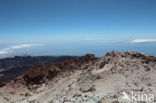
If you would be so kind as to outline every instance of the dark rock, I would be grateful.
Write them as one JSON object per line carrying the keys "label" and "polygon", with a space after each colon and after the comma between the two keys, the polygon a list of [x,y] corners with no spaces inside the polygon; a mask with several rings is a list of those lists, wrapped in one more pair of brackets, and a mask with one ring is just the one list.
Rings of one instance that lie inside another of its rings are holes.
{"label": "dark rock", "polygon": [[70,72],[74,69],[79,67],[79,69],[81,65],[94,61],[95,59],[94,55],[90,54],[88,54],[84,56],[79,58],[75,58],[71,60],[67,60],[60,62],[53,63],[48,66],[43,65],[41,66],[34,66],[32,67],[27,71],[23,74],[23,77],[25,81],[28,84],[26,85],[33,84],[38,84],[46,81],[45,78],[50,79],[56,76],[58,73],[66,71],[70,71]]}
{"label": "dark rock", "polygon": [[0,87],[6,86],[5,85],[5,83],[4,82],[0,82]]}
{"label": "dark rock", "polygon": [[156,57],[150,57],[150,61],[156,62]]}
{"label": "dark rock", "polygon": [[150,71],[150,67],[145,67],[145,71]]}
{"label": "dark rock", "polygon": [[[70,60],[74,58],[78,58],[75,56],[38,56],[34,57],[30,56],[15,56],[14,58],[10,58],[0,59],[0,68],[1,74],[5,75],[4,76],[0,76],[0,82],[8,81],[13,79],[17,77],[22,74],[22,73],[27,71],[30,67],[34,66],[43,65],[49,65],[54,62],[59,62],[65,60]],[[5,70],[1,71],[1,68]]]}
{"label": "dark rock", "polygon": [[103,68],[105,66],[105,62],[101,62],[99,66],[99,69]]}

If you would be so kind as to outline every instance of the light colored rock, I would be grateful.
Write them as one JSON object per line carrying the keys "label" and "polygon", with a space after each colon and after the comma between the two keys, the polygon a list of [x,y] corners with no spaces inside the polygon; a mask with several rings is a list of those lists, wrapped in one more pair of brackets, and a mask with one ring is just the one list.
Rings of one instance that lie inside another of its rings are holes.
{"label": "light colored rock", "polygon": [[[156,97],[156,74],[156,62],[151,61],[148,63],[144,63],[145,59],[139,56],[141,55],[134,52],[128,52],[124,53],[116,52],[111,52],[111,53],[97,60],[94,64],[90,63],[87,69],[74,69],[76,70],[68,75],[69,76],[64,75],[60,75],[55,78],[54,77],[51,81],[50,79],[47,84],[40,85],[35,91],[32,91],[28,90],[26,86],[20,86],[23,84],[8,84],[0,89],[0,101],[2,101],[2,103],[9,103],[13,102],[18,103],[27,103],[28,101],[31,103],[120,103],[122,99],[123,95],[123,92],[129,94],[127,95],[131,96],[131,92],[136,92],[142,94],[152,94]],[[29,96],[19,95],[21,94],[25,94],[26,93],[32,94]],[[99,69],[101,62],[105,62],[105,65],[100,67]],[[11,91],[15,92],[13,93],[15,94],[10,94]],[[141,54],[147,57],[149,56],[143,54]],[[19,86],[13,86],[15,85],[21,85]],[[66,74],[65,72],[62,74]],[[134,56],[139,55],[136,57]]]}

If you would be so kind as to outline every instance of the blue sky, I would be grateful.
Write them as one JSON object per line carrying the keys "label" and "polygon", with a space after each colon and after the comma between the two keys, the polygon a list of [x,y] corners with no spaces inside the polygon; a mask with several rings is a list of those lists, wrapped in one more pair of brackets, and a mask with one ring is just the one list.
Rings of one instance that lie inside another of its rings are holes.
{"label": "blue sky", "polygon": [[116,41],[118,42],[139,39],[154,39],[155,42],[156,40],[156,0],[0,0],[0,44],[1,42],[0,48],[4,48],[6,44],[13,43],[11,44],[24,43],[45,43],[54,42],[52,43],[61,42],[66,42],[83,41],[87,40],[106,41],[112,42]]}

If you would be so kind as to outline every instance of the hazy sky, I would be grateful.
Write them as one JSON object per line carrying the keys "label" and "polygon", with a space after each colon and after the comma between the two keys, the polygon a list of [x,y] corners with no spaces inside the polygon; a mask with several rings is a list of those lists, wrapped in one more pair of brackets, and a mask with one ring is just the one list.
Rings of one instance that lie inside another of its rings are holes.
{"label": "hazy sky", "polygon": [[[107,46],[111,49],[117,48],[117,50],[121,50],[121,48],[125,50],[148,51],[146,52],[152,54],[156,52],[156,49],[152,50],[156,45],[156,0],[0,0],[0,55],[7,54],[11,53],[9,51],[19,54],[15,51],[25,51],[24,48],[32,48],[34,53],[35,54],[40,51],[43,53],[48,52],[52,54],[68,54],[73,53],[78,54],[86,53],[91,51],[95,51],[92,53],[100,53],[107,48],[102,48],[103,46],[108,47]],[[111,44],[116,42],[120,44],[127,43],[136,43],[155,42],[153,45],[149,44],[145,46],[148,48],[144,48],[144,45],[134,45],[130,47],[133,49],[125,49],[126,45],[122,46]],[[34,48],[39,45],[38,49]],[[50,52],[54,50],[56,52]],[[30,51],[27,52],[30,53]]]}
{"label": "hazy sky", "polygon": [[110,38],[113,37],[122,37],[131,36],[139,38],[156,38],[156,0],[0,0],[0,41],[2,42],[19,41],[17,42],[30,41],[45,41],[53,39],[57,40],[59,38],[63,38],[60,40],[65,40],[70,38],[73,39],[88,39],[96,37],[101,39],[101,36]]}

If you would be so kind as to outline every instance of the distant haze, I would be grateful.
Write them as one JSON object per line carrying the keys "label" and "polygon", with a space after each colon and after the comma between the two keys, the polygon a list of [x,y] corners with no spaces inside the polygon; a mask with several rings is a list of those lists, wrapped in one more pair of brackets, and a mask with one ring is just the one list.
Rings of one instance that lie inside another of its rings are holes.
{"label": "distant haze", "polygon": [[[53,43],[45,44],[41,46],[37,45],[35,46],[22,48],[14,49],[9,49],[11,50],[6,52],[8,53],[4,54],[0,54],[0,58],[10,57],[18,55],[31,55],[35,56],[42,55],[51,55],[55,56],[66,55],[70,55],[81,56],[86,54],[87,53],[94,54],[99,57],[106,55],[104,54],[113,50],[118,51],[135,51],[148,54],[151,55],[156,56],[156,44],[155,42],[143,43],[119,42],[112,43],[108,42],[91,41],[87,41],[87,42],[74,42],[56,43],[57,44]],[[1,50],[0,52],[2,52]]]}
{"label": "distant haze", "polygon": [[107,52],[112,50],[121,51],[134,51],[146,53],[152,55],[156,55],[156,0],[0,0],[0,58],[8,57],[16,55],[83,55],[87,53],[92,53],[98,56],[103,56]]}

